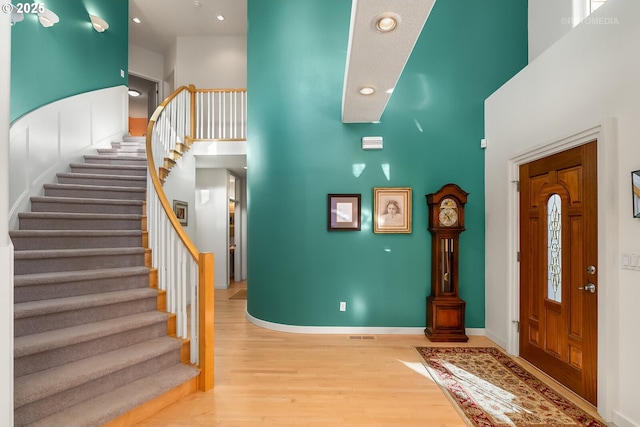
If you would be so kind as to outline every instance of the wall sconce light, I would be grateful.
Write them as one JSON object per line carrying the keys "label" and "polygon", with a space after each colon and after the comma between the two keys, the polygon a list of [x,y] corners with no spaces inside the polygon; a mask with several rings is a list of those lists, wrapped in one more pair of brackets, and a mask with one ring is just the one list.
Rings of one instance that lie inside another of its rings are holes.
{"label": "wall sconce light", "polygon": [[11,13],[11,24],[12,26],[17,23],[23,21],[24,18],[24,14],[22,13],[17,12],[15,8],[14,7]]}
{"label": "wall sconce light", "polygon": [[93,27],[97,32],[101,33],[108,29],[109,28],[109,24],[103,19],[97,16],[89,14],[90,18]]}
{"label": "wall sconce light", "polygon": [[59,22],[59,17],[55,13],[45,7],[42,11],[38,13],[38,19],[41,25],[46,28],[51,27]]}

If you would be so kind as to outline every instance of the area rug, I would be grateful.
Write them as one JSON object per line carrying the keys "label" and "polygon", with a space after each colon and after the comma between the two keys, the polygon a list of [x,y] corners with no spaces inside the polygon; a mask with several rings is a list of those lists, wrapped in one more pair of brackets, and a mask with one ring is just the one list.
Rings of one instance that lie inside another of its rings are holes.
{"label": "area rug", "polygon": [[484,347],[416,347],[424,361],[424,365],[437,383],[454,404],[469,426],[480,427],[530,427],[535,426],[558,427],[573,426],[606,427],[604,423],[599,422],[539,380],[505,354],[496,348]]}
{"label": "area rug", "polygon": [[232,295],[229,299],[247,299],[247,289],[242,289]]}

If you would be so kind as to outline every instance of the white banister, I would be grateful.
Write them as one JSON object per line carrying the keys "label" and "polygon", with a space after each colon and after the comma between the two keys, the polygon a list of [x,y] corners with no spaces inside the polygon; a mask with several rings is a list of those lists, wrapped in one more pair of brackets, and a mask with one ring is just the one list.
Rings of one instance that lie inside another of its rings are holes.
{"label": "white banister", "polygon": [[149,246],[152,252],[152,264],[158,271],[158,287],[166,292],[167,311],[175,315],[177,337],[190,338],[190,361],[200,367],[199,389],[206,390],[213,387],[213,254],[199,252],[180,224],[162,188],[162,182],[171,166],[171,162],[165,163],[165,159],[173,159],[173,152],[181,153],[195,140],[246,140],[246,89],[216,89],[198,90],[191,86],[178,88],[154,113],[147,129],[148,184],[147,191]]}
{"label": "white banister", "polygon": [[206,90],[196,89],[196,100],[197,122],[195,136],[195,140],[246,140],[246,100],[247,92],[243,89],[208,89]]}

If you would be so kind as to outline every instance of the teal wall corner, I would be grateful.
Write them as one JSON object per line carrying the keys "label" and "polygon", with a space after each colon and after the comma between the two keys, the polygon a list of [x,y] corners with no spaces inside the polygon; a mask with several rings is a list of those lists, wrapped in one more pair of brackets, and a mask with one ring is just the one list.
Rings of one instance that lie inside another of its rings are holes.
{"label": "teal wall corner", "polygon": [[[352,2],[340,0],[248,0],[249,17],[248,48],[249,135],[248,140],[248,272],[250,292],[247,309],[253,317],[270,322],[306,326],[425,327],[425,301],[430,292],[430,235],[428,231],[425,195],[452,181],[470,193],[466,209],[466,230],[460,237],[460,296],[467,302],[466,327],[484,328],[484,154],[479,144],[484,135],[484,99],[527,64],[527,0],[438,0],[414,49],[379,124],[345,124],[341,122],[341,104]],[[374,234],[372,228],[373,189],[377,187],[411,187],[413,191],[412,234]],[[327,197],[328,193],[360,193],[362,197],[362,231],[327,232]],[[383,136],[384,150],[363,152],[360,145],[362,136]],[[347,301],[347,311],[339,312],[339,301]]]}
{"label": "teal wall corner", "polygon": [[[45,6],[59,16],[59,22],[52,27],[44,28],[38,21],[37,14],[25,14],[24,19],[12,26],[11,65],[11,105],[10,118],[11,122],[29,112],[49,103],[74,95],[94,90],[128,84],[128,0],[48,0]],[[95,32],[90,22],[89,14],[97,15],[109,23],[109,29],[102,33]],[[120,73],[124,70],[124,78]]]}

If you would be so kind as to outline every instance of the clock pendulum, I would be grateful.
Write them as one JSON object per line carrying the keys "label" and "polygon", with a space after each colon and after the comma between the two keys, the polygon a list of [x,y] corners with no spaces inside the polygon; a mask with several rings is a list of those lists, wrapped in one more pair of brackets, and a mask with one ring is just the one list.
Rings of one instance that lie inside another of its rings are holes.
{"label": "clock pendulum", "polygon": [[465,312],[466,302],[460,299],[458,291],[459,243],[459,234],[465,230],[464,223],[464,208],[468,194],[455,184],[447,184],[436,192],[426,195],[429,217],[428,223],[432,238],[431,295],[427,297],[426,308],[426,324],[425,335],[433,342],[467,342],[468,338],[465,333]]}

